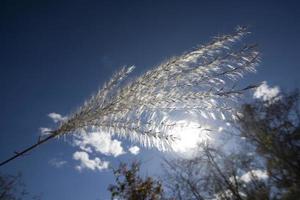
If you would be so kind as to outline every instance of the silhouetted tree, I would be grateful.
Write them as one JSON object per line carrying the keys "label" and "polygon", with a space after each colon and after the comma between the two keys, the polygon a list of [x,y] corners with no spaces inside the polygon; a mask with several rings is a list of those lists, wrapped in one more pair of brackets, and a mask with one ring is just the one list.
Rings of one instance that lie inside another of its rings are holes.
{"label": "silhouetted tree", "polygon": [[12,175],[6,175],[0,174],[0,200],[18,200],[23,199],[24,196],[28,194],[25,189],[25,187],[22,181],[21,180],[21,174],[18,174],[14,176]]}
{"label": "silhouetted tree", "polygon": [[300,194],[300,131],[299,92],[296,91],[290,94],[282,94],[268,102],[258,101],[252,104],[244,105],[242,111],[243,115],[240,119],[241,129],[241,134],[256,147],[256,152],[266,160],[266,168],[272,182],[276,188],[273,192],[281,199],[298,199]]}
{"label": "silhouetted tree", "polygon": [[166,160],[164,167],[166,175],[165,180],[165,185],[169,192],[178,199],[203,200],[210,199],[229,200],[255,200],[268,199],[269,193],[269,188],[267,182],[261,178],[258,172],[262,172],[259,168],[259,163],[256,162],[254,157],[240,152],[228,154],[223,153],[219,150],[202,144],[196,157],[189,159]]}
{"label": "silhouetted tree", "polygon": [[115,179],[116,183],[115,185],[111,185],[107,188],[111,193],[111,199],[126,200],[158,200],[163,198],[163,191],[162,184],[158,181],[150,177],[143,178],[139,175],[140,163],[134,161],[129,168],[127,164],[121,163],[118,168],[119,169],[114,170]]}
{"label": "silhouetted tree", "polygon": [[24,183],[22,179],[22,175],[23,174],[19,173],[16,175],[8,175],[0,173],[0,200],[21,200],[26,199],[39,200],[41,199],[41,195],[33,195],[28,192]]}

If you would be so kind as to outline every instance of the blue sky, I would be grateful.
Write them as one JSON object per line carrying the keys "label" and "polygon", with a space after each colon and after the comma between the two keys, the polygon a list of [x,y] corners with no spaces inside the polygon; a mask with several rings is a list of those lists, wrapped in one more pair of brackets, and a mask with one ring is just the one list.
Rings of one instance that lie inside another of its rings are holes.
{"label": "blue sky", "polygon": [[[252,33],[248,40],[258,43],[262,56],[262,61],[257,74],[247,76],[247,82],[259,82],[265,80],[271,85],[277,85],[284,90],[290,90],[300,86],[299,76],[300,72],[299,62],[300,42],[299,34],[300,28],[300,14],[298,1],[103,1],[9,1],[1,0],[0,5],[0,85],[1,95],[0,102],[2,106],[0,118],[0,158],[4,159],[15,151],[36,141],[40,127],[54,127],[54,123],[46,116],[53,111],[65,115],[74,110],[88,97],[94,92],[118,69],[124,65],[137,65],[136,74],[144,72],[167,58],[181,53],[199,44],[207,42],[215,35],[231,32],[238,25],[248,25]],[[29,191],[35,194],[42,194],[44,199],[75,199],[108,199],[110,194],[105,190],[112,181],[112,173],[108,170],[101,172],[85,170],[79,172],[74,169],[76,163],[72,158],[74,150],[69,141],[61,139],[49,142],[28,155],[1,168],[1,172],[10,173],[22,172]],[[138,156],[127,153],[116,158],[99,154],[98,157],[108,160],[115,165],[120,161],[129,161],[135,159],[140,159],[144,162],[143,173],[154,174],[159,167],[158,161],[162,155],[158,151],[143,149]],[[53,159],[60,159],[68,162],[64,166],[57,168],[48,163]],[[126,140],[122,145],[126,151],[132,145]]]}

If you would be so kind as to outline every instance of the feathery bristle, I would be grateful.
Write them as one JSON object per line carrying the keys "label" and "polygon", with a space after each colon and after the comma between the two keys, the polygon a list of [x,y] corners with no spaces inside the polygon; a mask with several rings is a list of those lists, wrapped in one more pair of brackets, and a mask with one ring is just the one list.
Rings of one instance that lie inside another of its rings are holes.
{"label": "feathery bristle", "polygon": [[140,142],[143,146],[153,146],[163,149],[167,148],[176,138],[168,130],[177,125],[168,119],[172,111],[195,111],[203,116],[213,118],[217,117],[223,119],[234,116],[235,112],[232,106],[231,106],[244,91],[232,88],[230,84],[243,77],[246,72],[254,72],[256,67],[259,62],[259,54],[254,46],[247,45],[243,46],[239,45],[238,41],[248,33],[246,29],[239,27],[233,34],[215,38],[211,43],[199,47],[180,56],[171,59],[165,62],[129,83],[122,87],[120,83],[131,73],[134,67],[123,68],[113,76],[111,80],[81,107],[64,122],[60,126],[58,130],[60,134],[62,134],[94,128],[113,134],[129,138],[134,141]]}

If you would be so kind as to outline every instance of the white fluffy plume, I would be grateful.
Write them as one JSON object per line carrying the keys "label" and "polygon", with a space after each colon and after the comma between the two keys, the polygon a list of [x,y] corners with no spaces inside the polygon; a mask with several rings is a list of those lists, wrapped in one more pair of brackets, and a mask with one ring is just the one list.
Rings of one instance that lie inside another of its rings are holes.
{"label": "white fluffy plume", "polygon": [[154,146],[160,149],[164,149],[177,138],[169,131],[177,124],[169,118],[174,111],[199,113],[201,115],[213,118],[230,118],[236,114],[232,106],[240,95],[246,90],[255,87],[251,86],[242,89],[238,89],[234,87],[236,81],[241,78],[247,72],[254,72],[259,60],[259,55],[255,45],[242,45],[239,41],[248,33],[245,28],[240,27],[232,34],[214,38],[212,42],[198,47],[191,51],[170,59],[130,82],[124,82],[124,80],[132,71],[134,67],[123,68],[113,76],[111,80],[107,83],[81,107],[66,120],[62,122],[56,132],[59,135],[74,132],[86,131],[90,129],[96,129],[108,133],[130,138],[131,140],[140,142],[143,146]]}

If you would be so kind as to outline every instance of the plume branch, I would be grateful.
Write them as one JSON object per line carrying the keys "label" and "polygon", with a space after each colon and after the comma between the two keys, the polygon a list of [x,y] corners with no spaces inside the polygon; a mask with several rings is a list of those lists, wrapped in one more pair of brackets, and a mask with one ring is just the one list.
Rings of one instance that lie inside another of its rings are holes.
{"label": "plume branch", "polygon": [[160,149],[168,149],[170,144],[177,138],[168,131],[178,124],[171,121],[170,117],[174,111],[195,111],[204,116],[218,116],[222,119],[236,115],[233,105],[237,103],[238,97],[248,90],[254,88],[254,86],[249,86],[242,89],[235,89],[233,85],[248,72],[255,72],[257,66],[260,60],[258,51],[256,45],[241,45],[240,41],[249,33],[245,27],[238,27],[232,34],[215,37],[212,42],[205,45],[201,45],[194,49],[179,56],[171,58],[130,82],[123,81],[133,71],[134,66],[128,67],[124,67],[116,73],[112,77],[102,88],[64,121],[47,138],[39,140],[36,144],[17,154],[0,164],[2,165],[16,158],[33,149],[52,138],[66,134],[87,131],[92,128],[101,131],[127,138],[141,143],[146,146],[154,146]]}

